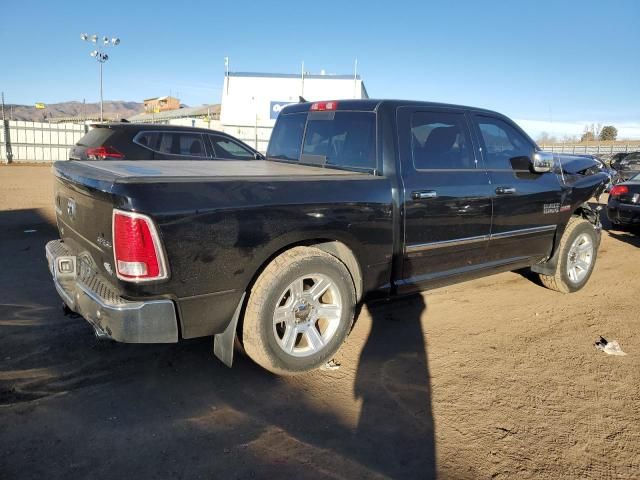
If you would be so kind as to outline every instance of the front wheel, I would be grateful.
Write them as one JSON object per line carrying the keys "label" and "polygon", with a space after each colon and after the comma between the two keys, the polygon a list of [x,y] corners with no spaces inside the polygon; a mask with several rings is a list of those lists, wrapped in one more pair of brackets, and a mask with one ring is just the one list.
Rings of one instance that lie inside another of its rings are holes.
{"label": "front wheel", "polygon": [[314,247],[296,247],[285,252],[272,261],[259,276],[251,290],[242,326],[242,340],[244,348],[251,359],[266,369],[278,374],[290,375],[315,369],[330,360],[344,341],[353,322],[356,299],[353,281],[349,272],[342,262],[328,253]]}
{"label": "front wheel", "polygon": [[548,275],[540,274],[541,281],[546,287],[563,293],[570,293],[582,289],[591,276],[595,265],[599,240],[595,228],[592,223],[580,217],[572,217],[568,223],[559,245],[559,258],[554,275]]}

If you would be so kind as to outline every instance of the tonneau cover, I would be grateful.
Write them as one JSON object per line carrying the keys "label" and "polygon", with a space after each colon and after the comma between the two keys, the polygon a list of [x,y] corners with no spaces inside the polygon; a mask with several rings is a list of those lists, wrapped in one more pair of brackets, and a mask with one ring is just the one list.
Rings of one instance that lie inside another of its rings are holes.
{"label": "tonneau cover", "polygon": [[140,180],[148,180],[168,177],[174,178],[239,177],[268,177],[350,175],[364,175],[357,172],[271,161],[256,160],[250,161],[227,161],[223,160],[201,161],[187,161],[183,160],[171,161],[100,161],[82,162],[83,164],[109,173],[115,177],[114,181],[118,183],[123,180],[129,181]]}

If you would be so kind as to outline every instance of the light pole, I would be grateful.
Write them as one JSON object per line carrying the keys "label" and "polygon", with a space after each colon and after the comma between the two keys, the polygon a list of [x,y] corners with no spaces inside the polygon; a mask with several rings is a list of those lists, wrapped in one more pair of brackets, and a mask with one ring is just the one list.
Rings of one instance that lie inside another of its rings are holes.
{"label": "light pole", "polygon": [[103,122],[103,64],[110,58],[103,50],[110,46],[116,46],[120,44],[120,39],[116,37],[110,39],[106,36],[102,37],[101,42],[99,42],[99,35],[95,34],[91,35],[91,36],[83,32],[80,37],[82,41],[88,41],[96,45],[96,49],[90,52],[90,56],[94,57],[99,62],[100,68],[100,121]]}

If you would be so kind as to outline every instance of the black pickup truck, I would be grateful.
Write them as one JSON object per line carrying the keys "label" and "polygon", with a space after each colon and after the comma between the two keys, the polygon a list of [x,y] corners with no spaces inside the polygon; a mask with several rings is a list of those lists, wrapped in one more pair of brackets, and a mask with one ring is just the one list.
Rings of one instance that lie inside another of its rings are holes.
{"label": "black pickup truck", "polygon": [[565,293],[582,289],[593,271],[600,239],[599,212],[586,202],[604,188],[606,178],[589,159],[567,159],[541,151],[517,125],[499,113],[470,107],[407,101],[350,100],[292,104],[281,111],[272,134],[265,161],[72,161],[55,163],[55,203],[61,240],[49,242],[45,250],[56,287],[67,308],[87,318],[99,336],[122,342],[176,342],[180,339],[215,335],[214,352],[230,366],[235,342],[241,344],[252,359],[271,372],[288,375],[316,368],[331,359],[350,331],[358,305],[370,299],[400,295],[494,273],[528,267],[539,275],[546,286]]}

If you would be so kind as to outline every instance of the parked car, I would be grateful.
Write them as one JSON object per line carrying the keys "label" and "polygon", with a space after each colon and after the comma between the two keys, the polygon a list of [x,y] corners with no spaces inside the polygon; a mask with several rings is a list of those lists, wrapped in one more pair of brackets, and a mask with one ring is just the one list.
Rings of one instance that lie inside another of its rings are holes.
{"label": "parked car", "polygon": [[618,164],[623,158],[627,156],[630,152],[619,152],[611,155],[608,160],[608,163],[611,168],[616,169],[618,168]]}
{"label": "parked car", "polygon": [[180,126],[151,124],[138,124],[124,122],[97,124],[70,149],[69,160],[243,160],[261,159],[262,155],[254,149],[237,139],[225,133],[213,130]]}
{"label": "parked car", "polygon": [[483,109],[413,101],[347,100],[288,105],[279,113],[264,161],[55,162],[55,204],[61,239],[47,243],[46,254],[57,290],[68,308],[84,316],[100,336],[123,342],[176,342],[180,339],[214,335],[214,353],[230,366],[236,337],[252,360],[274,373],[293,374],[319,367],[333,357],[351,329],[357,305],[373,299],[403,295],[480,276],[527,267],[539,274],[545,286],[561,292],[573,292],[585,286],[595,265],[600,237],[599,214],[586,201],[603,189],[607,176],[593,171],[593,160],[566,158],[542,151],[516,124],[503,115]]}
{"label": "parked car", "polygon": [[622,180],[627,180],[633,177],[640,172],[640,152],[633,152],[625,156],[616,163],[616,168]]}
{"label": "parked car", "polygon": [[640,172],[627,181],[616,185],[610,190],[607,208],[607,214],[608,218],[613,225],[623,227],[636,226],[640,226]]}

